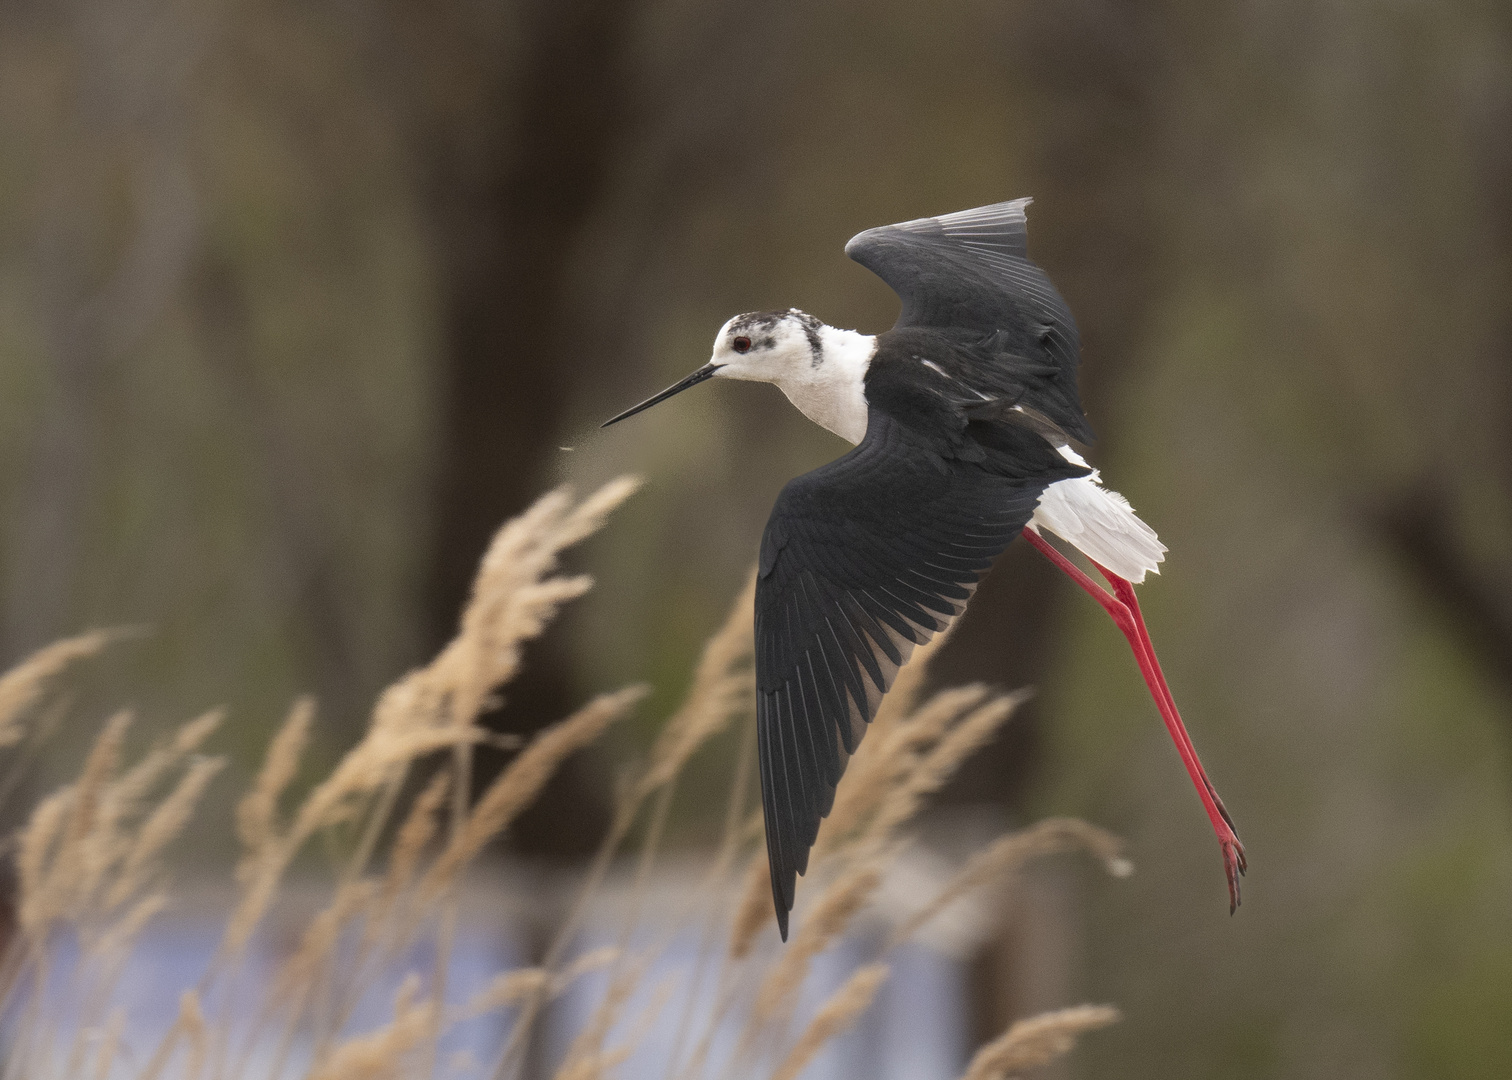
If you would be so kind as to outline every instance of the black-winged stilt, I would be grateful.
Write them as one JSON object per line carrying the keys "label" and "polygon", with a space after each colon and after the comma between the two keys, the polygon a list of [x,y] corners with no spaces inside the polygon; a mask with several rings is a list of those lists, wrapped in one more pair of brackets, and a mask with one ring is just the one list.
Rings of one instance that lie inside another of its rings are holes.
{"label": "black-winged stilt", "polygon": [[[833,327],[797,309],[737,315],[720,329],[709,364],[603,425],[616,423],[711,377],[775,383],[805,416],[857,446],[849,454],[787,483],[773,509],[761,544],[756,602],[757,719],[761,781],[774,903],[784,941],[797,883],[849,757],[911,650],[959,618],[983,573],[1019,532],[1104,607],[1128,639],[1147,686],[1209,816],[1224,858],[1232,912],[1238,907],[1246,857],[1230,817],[1196,755],[1156,658],[1133,588],[1161,563],[1166,549],[1121,495],[1106,488],[1070,443],[1092,441],[1077,392],[1078,335],[1070,311],[1043,271],[1027,259],[1026,199],[868,230],[849,240],[845,253],[881,277],[902,299],[902,312],[892,330],[873,336]],[[1088,557],[1114,591],[1105,591],[1043,538],[1053,532]]]}

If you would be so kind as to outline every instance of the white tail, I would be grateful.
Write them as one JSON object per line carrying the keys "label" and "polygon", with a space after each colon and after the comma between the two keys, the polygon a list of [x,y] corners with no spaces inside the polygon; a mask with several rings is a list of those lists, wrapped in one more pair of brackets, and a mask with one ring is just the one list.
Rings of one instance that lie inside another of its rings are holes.
{"label": "white tail", "polygon": [[[1153,529],[1139,518],[1123,495],[1102,486],[1099,473],[1095,469],[1090,476],[1063,480],[1050,485],[1042,495],[1028,527],[1048,531],[1065,540],[1095,562],[1133,583],[1141,583],[1148,572],[1158,572],[1166,550]],[[1070,462],[1085,465],[1085,461],[1070,447],[1063,446],[1058,449]]]}

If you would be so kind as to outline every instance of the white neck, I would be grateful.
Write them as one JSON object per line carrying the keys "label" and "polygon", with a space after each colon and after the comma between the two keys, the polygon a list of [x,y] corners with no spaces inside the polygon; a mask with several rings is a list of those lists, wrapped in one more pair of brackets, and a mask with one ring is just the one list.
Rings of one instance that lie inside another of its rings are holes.
{"label": "white neck", "polygon": [[809,419],[853,444],[859,444],[865,437],[867,426],[867,408],[863,386],[863,379],[876,348],[876,337],[849,330],[843,330],[825,324],[820,327],[821,347],[813,362],[792,366],[775,382],[792,403]]}

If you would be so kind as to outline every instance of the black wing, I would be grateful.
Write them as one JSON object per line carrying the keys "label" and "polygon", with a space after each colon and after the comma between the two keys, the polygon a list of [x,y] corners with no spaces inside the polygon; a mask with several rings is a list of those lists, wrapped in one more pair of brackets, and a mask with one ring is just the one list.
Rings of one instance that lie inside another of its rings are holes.
{"label": "black wing", "polygon": [[[902,310],[893,331],[944,331],[961,347],[986,359],[996,371],[982,374],[999,376],[1018,388],[1023,404],[1039,410],[1072,436],[1089,443],[1093,436],[1082,414],[1076,384],[1080,337],[1068,306],[1042,270],[1028,259],[1026,208],[1031,199],[1025,198],[970,210],[871,229],[850,239],[845,254],[882,278],[902,299]],[[982,389],[993,395],[1001,390],[990,377]]]}
{"label": "black wing", "polygon": [[822,818],[830,812],[839,779],[897,671],[914,648],[942,630],[962,612],[982,574],[1029,520],[1047,483],[1086,471],[1068,464],[1038,436],[1026,435],[1039,448],[1025,468],[1003,476],[1002,454],[987,453],[970,462],[939,451],[938,442],[872,408],[864,442],[840,459],[791,481],[778,497],[762,541],[755,613],[758,749],[773,897],[784,941],[798,874],[803,873]]}

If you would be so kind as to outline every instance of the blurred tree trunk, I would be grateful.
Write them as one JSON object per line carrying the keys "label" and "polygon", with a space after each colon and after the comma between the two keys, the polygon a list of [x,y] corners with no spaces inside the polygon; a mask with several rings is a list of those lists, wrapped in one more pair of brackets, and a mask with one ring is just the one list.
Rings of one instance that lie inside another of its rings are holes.
{"label": "blurred tree trunk", "polygon": [[[1363,524],[1381,535],[1418,589],[1444,613],[1446,626],[1507,701],[1512,701],[1512,546],[1496,527],[1512,520],[1512,306],[1504,301],[1497,328],[1485,350],[1475,358],[1490,434],[1480,461],[1457,446],[1444,448],[1445,459],[1431,467],[1415,484],[1387,495]],[[1512,287],[1512,137],[1512,88],[1504,81],[1486,86],[1473,97],[1462,130],[1471,144],[1480,214],[1504,287]]]}
{"label": "blurred tree trunk", "polygon": [[[409,44],[420,105],[413,129],[434,225],[442,280],[445,349],[428,589],[424,600],[430,645],[438,647],[452,636],[480,558],[494,530],[540,495],[571,383],[585,359],[568,351],[580,318],[564,295],[575,240],[606,185],[611,155],[625,121],[624,51],[633,4],[627,0],[534,0],[519,7],[514,62],[507,60],[504,32],[468,23],[475,14],[468,6],[417,4],[401,8],[400,34]],[[512,831],[517,846],[542,855],[579,855],[593,849],[607,821],[607,796],[593,785],[581,759],[569,763]],[[567,649],[550,633],[529,650],[525,668],[490,727],[527,734],[566,715],[573,706]],[[481,753],[478,783],[487,783],[503,764],[496,754]]]}
{"label": "blurred tree trunk", "polygon": [[1512,596],[1507,587],[1509,566],[1506,558],[1485,564],[1464,544],[1462,528],[1458,527],[1453,485],[1450,478],[1437,475],[1425,479],[1420,487],[1403,492],[1379,512],[1374,523],[1419,589],[1444,612],[1446,625],[1468,657],[1478,664],[1504,695],[1512,696]]}

